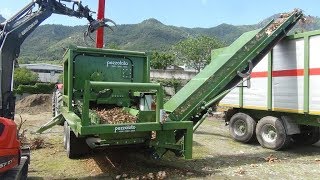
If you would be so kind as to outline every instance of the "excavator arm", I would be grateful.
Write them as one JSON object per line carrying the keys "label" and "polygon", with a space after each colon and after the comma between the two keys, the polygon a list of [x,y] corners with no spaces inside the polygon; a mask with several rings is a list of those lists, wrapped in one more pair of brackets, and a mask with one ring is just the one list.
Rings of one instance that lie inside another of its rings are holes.
{"label": "excavator arm", "polygon": [[[21,45],[28,36],[45,20],[53,14],[58,14],[81,18],[86,18],[89,22],[92,31],[100,27],[101,22],[98,22],[92,18],[90,9],[86,6],[83,6],[79,0],[35,0],[30,3],[19,12],[11,18],[0,25],[0,117],[14,119],[15,99],[13,92],[13,77],[14,65],[20,53],[20,49]],[[62,1],[73,3],[72,8],[67,7]]]}

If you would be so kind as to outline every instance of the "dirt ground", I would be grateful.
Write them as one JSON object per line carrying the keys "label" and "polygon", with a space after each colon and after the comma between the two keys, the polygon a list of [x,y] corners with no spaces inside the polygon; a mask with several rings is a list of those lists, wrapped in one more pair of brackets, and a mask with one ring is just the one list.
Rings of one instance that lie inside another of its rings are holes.
{"label": "dirt ground", "polygon": [[16,113],[19,114],[23,113],[32,114],[37,114],[41,112],[47,112],[51,111],[52,101],[52,96],[47,94],[36,94],[25,97],[16,103]]}
{"label": "dirt ground", "polygon": [[51,112],[46,112],[42,109],[38,113],[23,111],[20,115],[26,122],[23,127],[26,131],[28,139],[43,138],[46,146],[42,149],[32,150],[29,172],[29,179],[37,180],[40,179],[118,179],[121,175],[121,179],[145,179],[159,176],[168,179],[317,179],[320,175],[320,143],[312,146],[296,147],[292,147],[285,151],[274,151],[262,148],[258,143],[250,144],[243,144],[233,141],[229,136],[228,131],[228,127],[224,125],[223,119],[219,118],[210,118],[203,123],[194,135],[193,160],[186,160],[176,157],[172,154],[168,153],[160,160],[151,160],[145,151],[137,148],[95,150],[85,157],[77,160],[71,160],[67,158],[62,144],[63,140],[62,134],[63,128],[59,126],[55,127],[41,135],[32,134],[41,126],[51,119]]}
{"label": "dirt ground", "polygon": [[162,159],[157,161],[149,159],[145,152],[138,149],[112,149],[96,151],[81,159],[77,160],[71,160],[66,157],[65,151],[62,145],[62,127],[56,127],[42,135],[37,135],[31,134],[41,125],[50,119],[51,113],[46,112],[32,115],[26,114],[21,115],[23,119],[27,121],[24,127],[28,130],[27,134],[29,138],[40,137],[44,138],[46,144],[45,148],[32,151],[29,173],[29,179],[115,179],[121,175],[127,178],[148,178],[151,172],[155,177],[159,171],[164,171],[168,179],[315,179],[320,176],[320,145],[301,147],[294,147],[285,151],[274,151],[261,148],[258,144],[241,144],[230,139],[227,128],[221,119],[211,118],[204,122],[204,123],[194,135],[193,160],[185,160],[168,154]]}

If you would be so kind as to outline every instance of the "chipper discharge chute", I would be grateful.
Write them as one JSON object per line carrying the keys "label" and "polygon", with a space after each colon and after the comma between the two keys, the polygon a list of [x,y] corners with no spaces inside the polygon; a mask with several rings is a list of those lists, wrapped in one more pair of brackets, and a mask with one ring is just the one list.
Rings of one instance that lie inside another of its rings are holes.
{"label": "chipper discharge chute", "polygon": [[87,152],[89,147],[93,148],[109,146],[144,145],[152,150],[154,157],[160,157],[169,150],[186,158],[192,158],[192,140],[193,130],[202,122],[210,106],[220,99],[244,78],[249,75],[252,68],[295,24],[303,14],[299,11],[295,11],[289,14],[284,15],[281,21],[273,21],[261,30],[246,33],[225,50],[171,99],[163,106],[163,90],[160,84],[150,83],[149,70],[149,59],[146,53],[77,47],[71,47],[64,57],[64,75],[62,95],[62,103],[54,106],[59,109],[57,116],[50,122],[41,128],[38,132],[42,132],[54,125],[64,123],[65,135],[65,146],[69,157],[76,157]]}

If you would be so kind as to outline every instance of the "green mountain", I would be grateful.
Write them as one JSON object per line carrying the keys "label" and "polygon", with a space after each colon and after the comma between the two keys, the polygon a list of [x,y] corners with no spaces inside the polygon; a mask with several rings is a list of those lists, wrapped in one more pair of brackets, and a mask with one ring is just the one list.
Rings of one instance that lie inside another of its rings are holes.
{"label": "green mountain", "polygon": [[[202,35],[213,37],[215,37],[227,45],[231,43],[245,32],[262,27],[278,15],[274,15],[257,24],[236,26],[228,24],[221,24],[215,27],[209,28],[193,28],[179,27],[166,25],[155,19],[149,19],[137,24],[126,24],[113,27],[113,32],[105,29],[106,47],[111,45],[118,47],[121,49],[143,51],[160,50],[166,50],[176,43],[189,37],[194,37]],[[29,60],[60,60],[68,45],[73,44],[83,46],[94,46],[94,42],[87,38],[87,43],[84,42],[84,35],[83,35],[87,28],[86,26],[77,26],[47,25],[42,25],[35,30],[26,40],[22,46],[20,59]],[[301,31],[301,29],[310,30],[320,29],[320,18],[316,17],[309,17],[312,21],[304,24],[304,26],[295,29]],[[0,22],[5,19],[1,16],[0,17]],[[94,40],[95,35],[91,34]]]}

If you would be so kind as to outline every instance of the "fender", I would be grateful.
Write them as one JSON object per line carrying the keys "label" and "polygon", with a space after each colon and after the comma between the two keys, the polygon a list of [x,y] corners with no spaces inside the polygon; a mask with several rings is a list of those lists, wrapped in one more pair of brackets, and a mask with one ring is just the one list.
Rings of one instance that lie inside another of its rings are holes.
{"label": "fender", "polygon": [[6,172],[7,170],[11,169],[16,166],[20,163],[20,158],[21,152],[20,147],[20,143],[18,139],[17,132],[17,127],[13,120],[11,120],[4,118],[0,118],[0,173]]}

